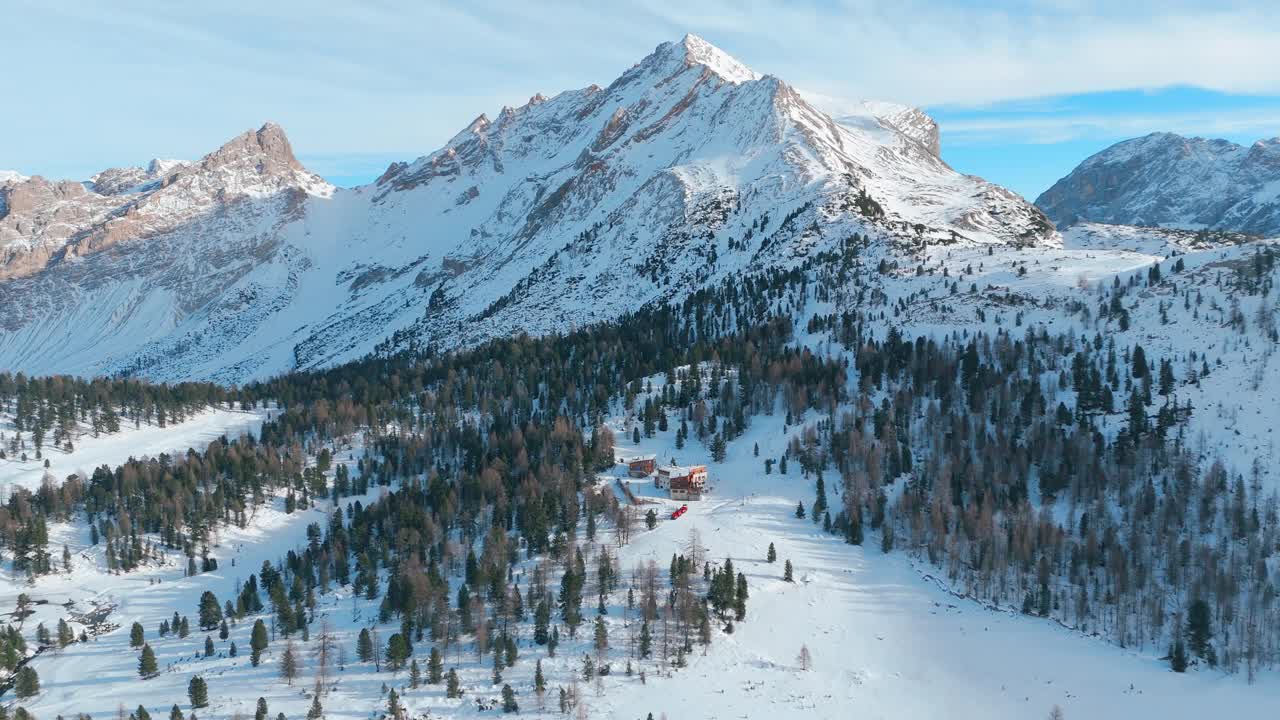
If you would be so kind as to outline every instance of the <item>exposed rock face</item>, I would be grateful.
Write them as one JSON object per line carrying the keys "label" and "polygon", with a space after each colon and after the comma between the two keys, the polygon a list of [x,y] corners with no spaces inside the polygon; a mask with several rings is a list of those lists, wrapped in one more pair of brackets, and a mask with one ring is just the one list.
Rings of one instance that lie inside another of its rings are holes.
{"label": "exposed rock face", "polygon": [[94,192],[103,195],[117,195],[144,192],[150,189],[149,185],[162,182],[178,170],[189,165],[182,161],[153,159],[145,169],[137,167],[113,168],[102,171],[90,179],[90,186]]}
{"label": "exposed rock face", "polygon": [[145,238],[176,229],[242,198],[261,198],[293,190],[328,194],[332,187],[297,163],[283,129],[270,122],[258,130],[245,132],[195,164],[154,159],[147,168],[112,168],[94,176],[90,182],[51,182],[39,177],[0,184],[0,278],[25,276],[55,262],[101,250],[123,241]]}
{"label": "exposed rock face", "polygon": [[124,372],[164,379],[198,377],[237,382],[294,368],[329,365],[379,349],[459,346],[514,332],[544,333],[614,317],[648,302],[681,296],[744,271],[791,266],[861,235],[892,250],[932,243],[1057,247],[1062,240],[1041,212],[1014,193],[950,169],[938,156],[936,124],[917,109],[886,105],[844,125],[815,108],[781,79],[757,74],[699,37],[664,44],[604,88],[593,85],[478,117],[440,149],[413,162],[395,163],[370,186],[338,191],[301,167],[277,125],[245,133],[195,163],[104,172],[86,187],[64,188],[66,223],[32,221],[55,212],[54,189],[0,218],[0,246],[16,249],[1,268],[0,301],[33,308],[27,317],[0,318],[0,367],[84,373]]}
{"label": "exposed rock face", "polygon": [[38,176],[19,181],[0,184],[0,278],[33,272],[41,267],[70,240],[86,228],[105,220],[117,206],[113,200],[92,194],[82,183],[70,181],[52,182]]}
{"label": "exposed rock face", "polygon": [[1039,197],[1035,203],[1062,226],[1085,220],[1115,224],[1235,231],[1271,236],[1280,235],[1280,138],[1261,140],[1247,148],[1228,141],[1187,138],[1171,133],[1159,133],[1124,141],[1090,157]]}
{"label": "exposed rock face", "polygon": [[919,142],[935,157],[941,157],[939,126],[934,119],[918,108],[894,103],[870,101],[862,103],[868,112],[904,135]]}

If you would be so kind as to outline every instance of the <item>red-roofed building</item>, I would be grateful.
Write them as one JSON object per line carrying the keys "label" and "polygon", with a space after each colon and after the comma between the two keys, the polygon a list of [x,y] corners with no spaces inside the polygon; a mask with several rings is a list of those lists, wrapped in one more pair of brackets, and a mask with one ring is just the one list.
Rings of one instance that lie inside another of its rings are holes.
{"label": "red-roofed building", "polygon": [[656,467],[656,457],[652,455],[634,457],[627,460],[628,470],[630,477],[637,478],[643,478],[653,473]]}
{"label": "red-roofed building", "polygon": [[696,466],[663,466],[659,468],[655,480],[655,487],[669,489],[672,499],[681,500],[700,500],[705,489],[708,473],[705,465]]}

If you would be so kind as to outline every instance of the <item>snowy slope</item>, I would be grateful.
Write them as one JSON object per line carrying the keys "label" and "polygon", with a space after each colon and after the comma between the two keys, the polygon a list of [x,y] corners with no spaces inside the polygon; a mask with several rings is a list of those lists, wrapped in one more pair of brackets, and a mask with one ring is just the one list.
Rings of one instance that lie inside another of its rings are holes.
{"label": "snowy slope", "polygon": [[[219,407],[206,409],[180,423],[172,423],[164,427],[149,423],[135,427],[126,421],[118,433],[101,433],[96,438],[88,428],[80,428],[72,438],[73,450],[68,452],[52,443],[46,443],[42,449],[42,458],[37,459],[29,435],[25,435],[18,453],[0,460],[0,498],[7,498],[14,487],[38,490],[47,474],[56,486],[73,473],[87,479],[95,468],[105,465],[115,468],[131,458],[156,457],[163,453],[172,455],[184,453],[191,448],[202,450],[213,440],[225,435],[229,438],[236,438],[243,434],[257,435],[267,412],[233,410]],[[0,413],[0,435],[6,442],[14,437],[12,417]]]}
{"label": "snowy slope", "polygon": [[[899,553],[884,555],[871,543],[853,547],[794,516],[795,503],[813,496],[813,482],[797,475],[763,475],[751,448],[758,443],[762,457],[780,455],[789,439],[780,416],[756,417],[746,435],[730,445],[728,462],[712,467],[713,494],[675,522],[664,522],[653,533],[643,533],[625,550],[629,557],[652,557],[661,565],[675,552],[685,552],[690,527],[696,527],[713,561],[728,557],[747,575],[752,595],[749,618],[685,671],[641,685],[628,685],[588,701],[595,717],[644,717],[644,711],[671,717],[770,718],[1042,718],[1057,704],[1068,718],[1197,717],[1205,713],[1246,714],[1280,697],[1274,685],[1203,673],[1179,676],[1169,672],[1160,652],[1123,650],[1015,612],[994,612],[953,596]],[[679,452],[661,433],[633,450],[658,453],[659,458],[698,456],[706,450],[689,448]],[[796,658],[802,643],[812,652],[814,669],[801,672]],[[788,558],[794,563],[796,584],[781,582],[781,564]],[[768,543],[775,542],[779,561],[764,563]],[[618,453],[630,454],[632,446],[619,444]],[[622,439],[625,425],[615,427]]]}
{"label": "snowy slope", "polygon": [[948,168],[936,155],[936,127],[919,111],[894,105],[868,105],[866,115],[836,123],[778,78],[759,75],[698,37],[662,45],[606,87],[590,86],[479,117],[441,149],[411,163],[395,163],[373,184],[349,190],[332,188],[300,167],[276,125],[245,134],[195,164],[153,162],[149,168],[105,171],[86,185],[32,180],[0,189],[10,206],[0,224],[0,304],[32,308],[0,319],[0,366],[41,372],[134,373],[160,379],[209,378],[232,382],[352,359],[376,349],[458,345],[519,331],[545,333],[612,317],[650,301],[673,298],[747,269],[789,265],[858,232],[904,247],[932,243],[1057,247],[1062,240],[1039,210],[1011,192]]}
{"label": "snowy slope", "polygon": [[1258,140],[1249,148],[1221,139],[1187,138],[1171,133],[1157,133],[1120,142],[1090,157],[1037,198],[1036,204],[1059,225],[1083,220],[1117,224],[1219,229],[1268,236],[1280,235],[1280,138]]}
{"label": "snowy slope", "polygon": [[[809,313],[867,312],[882,335],[895,327],[908,337],[926,335],[939,338],[981,330],[989,334],[1038,332],[1071,333],[1080,338],[1102,337],[1122,348],[1141,344],[1150,358],[1169,358],[1178,381],[1175,398],[1194,407],[1186,432],[1203,458],[1221,458],[1234,472],[1251,477],[1256,459],[1265,484],[1280,489],[1277,406],[1280,366],[1275,357],[1280,308],[1273,293],[1245,293],[1236,287],[1239,272],[1250,269],[1259,249],[1277,246],[1277,240],[1251,241],[1232,235],[1206,237],[1199,233],[1085,223],[1066,230],[1063,248],[1034,248],[989,254],[982,248],[935,247],[921,250],[891,272],[860,275],[872,292],[855,285],[829,305],[811,309]],[[1139,286],[1125,295],[1123,303],[1130,319],[1127,329],[1097,313],[1103,292],[1136,276]],[[1146,286],[1147,272],[1159,264],[1165,283]],[[1104,422],[1108,432],[1118,431],[1126,422],[1118,413]],[[873,254],[862,260],[863,267],[874,268],[881,256]],[[864,300],[867,295],[883,298],[872,305]],[[1185,268],[1176,274],[1172,269],[1179,260]]]}
{"label": "snowy slope", "polygon": [[[1270,676],[1251,686],[1242,677],[1206,672],[1174,675],[1152,649],[1127,651],[1015,612],[994,612],[953,596],[899,553],[884,556],[871,544],[854,547],[793,516],[796,499],[812,497],[813,484],[796,473],[765,475],[751,448],[757,443],[765,456],[780,455],[799,426],[784,429],[782,414],[756,418],[746,435],[730,446],[727,462],[712,467],[711,494],[678,520],[667,519],[675,504],[653,491],[649,481],[629,481],[644,502],[656,502],[663,518],[653,531],[642,530],[616,552],[623,573],[651,559],[664,569],[673,553],[687,553],[695,529],[711,563],[730,558],[748,580],[751,596],[747,617],[730,636],[719,630],[707,654],[691,653],[688,668],[666,672],[653,661],[634,660],[636,674],[612,673],[599,687],[581,686],[587,718],[689,717],[702,718],[952,718],[966,720],[1043,717],[1057,704],[1072,718],[1253,716],[1280,700]],[[100,550],[89,545],[83,525],[54,527],[54,542],[67,542],[73,552],[72,570],[38,578],[32,586],[0,576],[0,605],[12,606],[21,591],[40,603],[23,629],[104,607],[117,628],[92,640],[45,652],[33,661],[45,689],[25,706],[39,717],[85,712],[100,717],[143,704],[154,717],[176,703],[189,712],[184,692],[191,677],[199,673],[210,685],[211,706],[198,712],[203,719],[250,716],[257,697],[266,697],[271,712],[302,718],[310,703],[316,641],[297,641],[301,678],[291,686],[278,674],[283,641],[272,642],[260,667],[250,668],[247,650],[252,616],[232,626],[230,639],[240,647],[235,659],[214,632],[215,656],[202,657],[204,634],[193,627],[199,595],[207,589],[225,598],[262,565],[305,543],[307,523],[325,523],[331,506],[285,514],[280,497],[255,511],[247,529],[225,528],[216,548],[220,570],[184,578],[182,553],[170,552],[168,562],[122,576],[107,573]],[[466,697],[448,700],[441,685],[409,689],[407,673],[377,672],[354,657],[356,634],[372,623],[385,638],[398,629],[398,622],[375,623],[380,599],[369,600],[338,590],[318,597],[316,626],[328,622],[345,658],[322,699],[327,717],[367,718],[385,703],[384,685],[397,689],[412,717],[455,718],[492,716],[476,709],[475,700],[497,697],[488,662],[466,647],[448,652],[446,667],[458,667]],[[530,643],[528,631],[521,632],[520,662],[503,675],[518,693],[523,716],[557,717],[555,688],[572,685],[590,641],[588,632],[564,641],[555,658]],[[677,452],[671,430],[634,446],[620,443],[617,453],[652,452],[663,458],[704,456],[708,450],[695,440]],[[129,624],[140,621],[159,659],[160,676],[141,682],[136,675],[137,651],[129,647]],[[617,671],[626,663],[624,612],[614,604],[606,617],[614,640],[607,657]],[[176,610],[193,618],[192,636],[157,638],[156,627]],[[540,714],[531,689],[534,658],[542,658],[550,691],[546,711]],[[620,411],[610,420],[619,438],[626,437],[635,419]],[[350,464],[364,452],[359,442],[339,448],[335,460]],[[803,644],[813,655],[813,669],[802,672],[795,658]],[[795,584],[780,580],[785,559],[795,564]],[[522,562],[514,569],[516,582],[525,582],[530,563]],[[764,562],[769,542],[776,544],[778,562]],[[416,644],[418,661],[424,663],[430,642]],[[612,545],[611,529],[603,528],[600,543]]]}

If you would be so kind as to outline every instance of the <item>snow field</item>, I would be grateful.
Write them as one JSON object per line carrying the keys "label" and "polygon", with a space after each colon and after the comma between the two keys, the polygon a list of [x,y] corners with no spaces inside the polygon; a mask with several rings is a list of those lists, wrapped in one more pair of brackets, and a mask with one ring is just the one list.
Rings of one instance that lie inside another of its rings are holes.
{"label": "snow field", "polygon": [[[46,473],[45,460],[49,462],[48,473],[58,485],[69,475],[76,474],[87,479],[98,466],[109,465],[113,469],[131,457],[139,458],[167,453],[172,454],[184,453],[189,448],[203,449],[211,441],[225,435],[231,439],[246,433],[257,435],[269,411],[242,411],[219,407],[205,409],[183,422],[162,427],[147,422],[136,428],[122,417],[120,433],[103,433],[96,437],[86,430],[73,439],[73,452],[68,453],[47,440],[42,450],[43,459],[36,459],[29,432],[24,434],[26,462],[13,454],[0,461],[0,496],[7,497],[11,487],[23,487],[33,490],[39,488]],[[0,415],[0,432],[11,438],[13,431],[12,417]]]}

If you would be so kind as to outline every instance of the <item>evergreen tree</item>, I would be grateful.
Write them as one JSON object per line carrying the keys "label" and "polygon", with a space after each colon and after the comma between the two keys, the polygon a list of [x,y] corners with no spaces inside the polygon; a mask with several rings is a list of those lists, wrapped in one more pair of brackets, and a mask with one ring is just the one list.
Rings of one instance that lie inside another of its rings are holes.
{"label": "evergreen tree", "polygon": [[184,715],[178,705],[174,704],[171,709],[169,716],[169,720],[185,720]]}
{"label": "evergreen tree", "polygon": [[773,542],[770,542],[768,547],[766,560],[770,563],[775,562],[777,557],[776,550]]}
{"label": "evergreen tree", "polygon": [[503,639],[503,651],[505,662],[507,667],[514,667],[518,657],[518,649],[517,644],[513,636],[504,634]]}
{"label": "evergreen tree", "polygon": [[399,700],[399,696],[394,688],[389,691],[387,707],[388,717],[398,719],[402,717],[403,713],[403,708]]}
{"label": "evergreen tree", "polygon": [[215,652],[215,647],[211,635],[207,635],[204,644],[204,653],[205,657],[212,657]]}
{"label": "evergreen tree", "polygon": [[740,622],[745,619],[746,611],[746,602],[748,598],[748,591],[746,579],[744,573],[738,573],[736,583],[734,603],[735,619]]}
{"label": "evergreen tree", "polygon": [[268,716],[269,712],[267,703],[264,697],[259,697],[256,704],[254,720],[268,720]]}
{"label": "evergreen tree", "polygon": [[17,672],[14,684],[14,688],[15,694],[18,699],[27,699],[36,696],[40,691],[40,683],[38,675],[34,668],[30,665],[25,665]]}
{"label": "evergreen tree", "polygon": [[64,648],[68,645],[74,642],[74,634],[69,625],[65,619],[59,619],[57,629],[57,643],[60,648]]}
{"label": "evergreen tree", "polygon": [[1129,425],[1129,434],[1135,438],[1139,437],[1146,433],[1149,425],[1144,398],[1138,389],[1134,388],[1130,395],[1128,403]]}
{"label": "evergreen tree", "polygon": [[1146,376],[1148,368],[1144,350],[1140,345],[1135,345],[1131,358],[1132,362],[1132,376],[1135,378],[1141,378]]}
{"label": "evergreen tree", "polygon": [[408,645],[402,633],[395,633],[389,638],[387,650],[385,656],[387,667],[393,671],[397,671],[403,667],[408,658],[409,652]]}
{"label": "evergreen tree", "polygon": [[784,569],[783,580],[787,582],[793,582],[793,569],[791,561],[789,559],[784,562]]}
{"label": "evergreen tree", "polygon": [[417,689],[421,683],[422,677],[420,669],[415,657],[411,662],[409,675],[410,683],[410,687],[413,689]]}
{"label": "evergreen tree", "polygon": [[446,689],[446,693],[447,697],[453,699],[460,698],[462,694],[460,683],[456,670],[451,668],[447,674]]}
{"label": "evergreen tree", "polygon": [[582,621],[581,605],[583,581],[585,580],[575,568],[571,566],[562,576],[559,600],[562,613],[562,618],[568,627],[572,637],[576,634],[576,629]]}
{"label": "evergreen tree", "polygon": [[200,629],[207,631],[214,629],[222,622],[223,618],[221,607],[215,595],[210,591],[204,591],[201,596],[198,607],[198,620]]}
{"label": "evergreen tree", "polygon": [[140,622],[134,622],[131,627],[130,634],[130,647],[141,647],[144,643],[144,629]]}
{"label": "evergreen tree", "polygon": [[1202,599],[1196,599],[1189,607],[1186,626],[1188,643],[1191,653],[1202,659],[1206,659],[1211,649],[1210,642],[1213,636],[1211,624],[1212,620],[1211,610],[1207,602]]}
{"label": "evergreen tree", "polygon": [[138,667],[138,673],[141,678],[146,679],[156,676],[158,673],[158,667],[156,655],[149,644],[144,644],[141,650]]}
{"label": "evergreen tree", "polygon": [[549,628],[551,616],[550,604],[545,596],[540,599],[535,608],[534,617],[534,631],[533,636],[536,643],[540,645],[545,645],[549,639]]}
{"label": "evergreen tree", "polygon": [[825,484],[820,470],[816,479],[816,496],[815,501],[812,507],[812,517],[815,523],[819,521],[823,513],[827,507],[827,500],[825,490]]}
{"label": "evergreen tree", "polygon": [[641,658],[647,658],[651,655],[652,633],[649,622],[646,618],[642,624],[640,633],[639,644],[639,652]]}
{"label": "evergreen tree", "polygon": [[1170,665],[1172,670],[1177,673],[1182,673],[1186,671],[1188,664],[1188,659],[1185,646],[1182,639],[1179,638],[1175,640],[1170,652]]}
{"label": "evergreen tree", "polygon": [[1173,367],[1171,362],[1167,359],[1162,359],[1160,366],[1159,385],[1159,393],[1166,396],[1172,393],[1175,386],[1175,380]]}
{"label": "evergreen tree", "polygon": [[503,713],[517,713],[519,709],[515,692],[509,684],[504,684],[502,689]]}
{"label": "evergreen tree", "polygon": [[602,655],[609,648],[608,635],[608,631],[603,616],[597,616],[595,623],[593,645],[598,655]]}
{"label": "evergreen tree", "polygon": [[323,716],[323,710],[319,698],[319,694],[315,694],[306,716],[308,720],[320,720]]}
{"label": "evergreen tree", "polygon": [[293,681],[297,676],[299,671],[298,662],[294,648],[293,643],[288,642],[281,656],[280,665],[280,676],[285,679],[288,684],[292,685]]}
{"label": "evergreen tree", "polygon": [[432,647],[428,662],[428,683],[433,685],[438,684],[442,681],[443,673],[443,665],[441,653],[437,647]]}
{"label": "evergreen tree", "polygon": [[268,646],[268,636],[266,627],[262,619],[257,619],[254,624],[251,633],[251,664],[256,667],[260,664],[262,654]]}
{"label": "evergreen tree", "polygon": [[208,703],[208,691],[207,684],[202,677],[196,675],[191,678],[188,685],[188,698],[193,709],[197,709],[207,707]]}
{"label": "evergreen tree", "polygon": [[370,662],[373,657],[373,645],[371,636],[368,628],[362,628],[357,641],[357,656],[361,662]]}
{"label": "evergreen tree", "polygon": [[151,720],[151,716],[147,710],[144,706],[140,704],[135,712],[135,717],[139,720]]}

